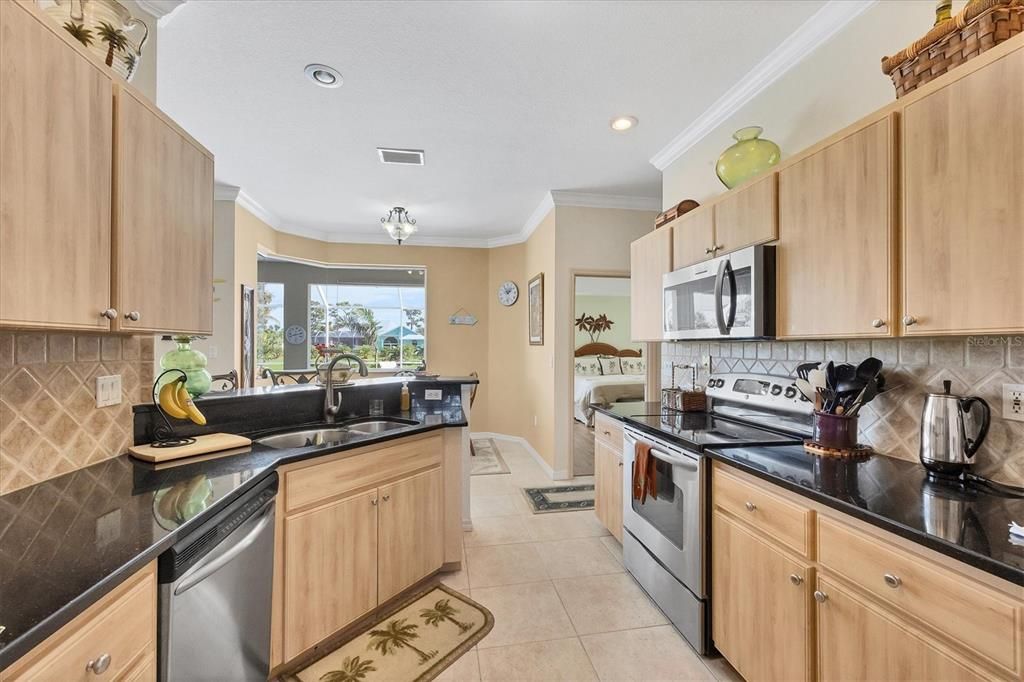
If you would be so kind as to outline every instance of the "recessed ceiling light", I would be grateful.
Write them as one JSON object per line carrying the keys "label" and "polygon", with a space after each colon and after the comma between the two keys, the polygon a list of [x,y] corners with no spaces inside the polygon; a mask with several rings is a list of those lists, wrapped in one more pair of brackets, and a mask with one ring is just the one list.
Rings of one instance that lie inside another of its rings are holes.
{"label": "recessed ceiling light", "polygon": [[611,129],[618,132],[624,132],[630,130],[638,124],[638,118],[631,116],[621,116],[613,118],[610,122]]}
{"label": "recessed ceiling light", "polygon": [[304,70],[305,75],[311,79],[316,84],[322,87],[331,88],[336,88],[341,86],[343,82],[342,74],[330,66],[314,63],[306,66]]}

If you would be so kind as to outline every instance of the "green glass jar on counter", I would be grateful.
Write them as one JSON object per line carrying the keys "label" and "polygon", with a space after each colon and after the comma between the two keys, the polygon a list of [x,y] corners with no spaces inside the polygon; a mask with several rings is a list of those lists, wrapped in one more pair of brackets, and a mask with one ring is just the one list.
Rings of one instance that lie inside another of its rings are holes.
{"label": "green glass jar on counter", "polygon": [[[160,364],[162,370],[179,369],[185,372],[187,376],[185,387],[189,394],[194,398],[207,392],[211,389],[212,377],[206,368],[208,363],[207,357],[201,351],[191,348],[191,344],[194,339],[191,335],[173,336],[176,348],[167,352],[161,357]],[[168,375],[161,380],[161,385],[180,377],[177,373]]]}

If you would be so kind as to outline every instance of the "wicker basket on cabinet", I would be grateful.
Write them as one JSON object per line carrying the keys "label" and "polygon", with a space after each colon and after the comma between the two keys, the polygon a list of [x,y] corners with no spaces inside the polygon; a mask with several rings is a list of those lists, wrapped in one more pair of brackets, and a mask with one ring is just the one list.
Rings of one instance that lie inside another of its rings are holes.
{"label": "wicker basket on cabinet", "polygon": [[923,37],[895,55],[882,58],[882,72],[892,77],[898,98],[953,69],[985,51],[1024,31],[1024,0],[972,0],[960,13],[936,26]]}

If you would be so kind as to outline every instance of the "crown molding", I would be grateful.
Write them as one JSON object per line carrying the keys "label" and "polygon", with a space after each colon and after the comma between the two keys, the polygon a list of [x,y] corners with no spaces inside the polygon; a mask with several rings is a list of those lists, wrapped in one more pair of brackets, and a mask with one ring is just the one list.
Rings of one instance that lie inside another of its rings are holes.
{"label": "crown molding", "polygon": [[136,0],[137,5],[146,12],[158,20],[172,13],[187,0]]}
{"label": "crown molding", "polygon": [[596,194],[561,190],[552,190],[550,194],[555,206],[563,206],[606,209],[616,209],[660,212],[662,206],[660,198],[642,197],[626,195]]}
{"label": "crown molding", "polygon": [[226,184],[215,183],[214,188],[214,199],[217,201],[230,201],[234,202],[238,197],[240,191],[240,187]]}
{"label": "crown molding", "polygon": [[875,4],[879,0],[830,0],[790,35],[775,49],[649,161],[659,170],[663,171],[701,140],[739,111],[742,107],[826,42],[856,17]]}

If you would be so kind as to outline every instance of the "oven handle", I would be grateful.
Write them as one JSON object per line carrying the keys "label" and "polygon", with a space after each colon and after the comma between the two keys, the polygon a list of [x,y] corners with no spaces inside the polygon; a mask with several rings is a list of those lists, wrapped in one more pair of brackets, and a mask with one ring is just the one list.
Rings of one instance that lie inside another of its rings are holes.
{"label": "oven handle", "polygon": [[[679,466],[693,472],[698,471],[698,463],[694,459],[684,456],[678,456],[652,445],[651,452],[655,457],[667,463]],[[629,451],[628,456],[631,461],[635,458],[635,445],[638,439],[632,433],[627,433],[626,436]],[[651,440],[644,439],[649,445]]]}

